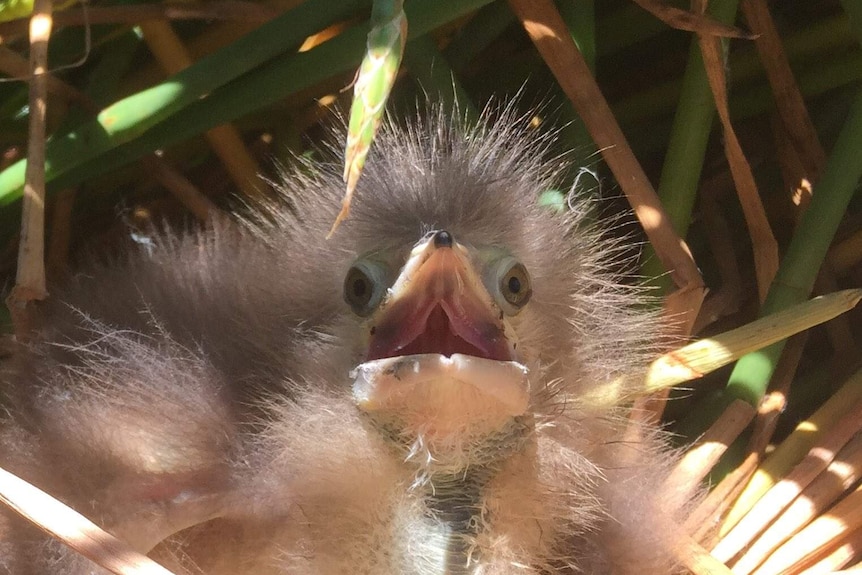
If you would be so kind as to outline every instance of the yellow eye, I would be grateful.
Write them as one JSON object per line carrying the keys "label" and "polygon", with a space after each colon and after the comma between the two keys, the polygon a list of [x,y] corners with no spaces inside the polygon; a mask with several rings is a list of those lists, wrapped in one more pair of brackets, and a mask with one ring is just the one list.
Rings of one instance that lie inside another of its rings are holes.
{"label": "yellow eye", "polygon": [[361,262],[353,265],[346,274],[343,287],[344,299],[350,306],[354,313],[362,317],[370,315],[379,304],[385,291],[383,281],[384,272],[379,267],[367,262]]}
{"label": "yellow eye", "polygon": [[504,272],[499,277],[498,289],[504,300],[509,304],[517,309],[521,308],[529,301],[532,294],[531,283],[529,275],[525,267],[521,264],[516,262],[512,263],[510,259],[507,267],[503,267]]}

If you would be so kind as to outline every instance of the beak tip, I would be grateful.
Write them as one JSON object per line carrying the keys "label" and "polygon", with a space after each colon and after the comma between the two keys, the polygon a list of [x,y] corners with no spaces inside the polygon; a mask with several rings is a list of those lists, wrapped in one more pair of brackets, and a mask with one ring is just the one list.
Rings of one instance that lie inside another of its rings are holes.
{"label": "beak tip", "polygon": [[454,241],[453,236],[447,231],[443,230],[439,230],[434,234],[433,239],[434,246],[437,248],[452,248]]}

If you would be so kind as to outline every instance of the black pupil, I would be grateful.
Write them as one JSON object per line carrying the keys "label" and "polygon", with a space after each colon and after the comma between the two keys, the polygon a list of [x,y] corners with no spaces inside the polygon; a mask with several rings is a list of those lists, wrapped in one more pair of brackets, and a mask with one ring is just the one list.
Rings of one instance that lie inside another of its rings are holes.
{"label": "black pupil", "polygon": [[510,292],[514,294],[518,294],[521,290],[521,283],[518,277],[513,276],[508,279],[507,286]]}
{"label": "black pupil", "polygon": [[357,298],[362,299],[366,296],[368,288],[367,281],[363,278],[355,278],[352,284],[353,295]]}

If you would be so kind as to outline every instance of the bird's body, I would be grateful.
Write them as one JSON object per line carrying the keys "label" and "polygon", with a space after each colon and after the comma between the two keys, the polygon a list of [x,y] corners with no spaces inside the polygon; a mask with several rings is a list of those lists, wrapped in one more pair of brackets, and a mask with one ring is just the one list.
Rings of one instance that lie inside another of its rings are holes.
{"label": "bird's body", "polygon": [[[79,277],[63,290],[55,290],[37,339],[20,349],[4,374],[3,403],[7,411],[0,440],[2,464],[179,573],[365,574],[668,573],[674,567],[675,517],[689,497],[665,483],[671,459],[655,431],[630,425],[626,408],[612,404],[639,375],[660,334],[654,316],[635,310],[637,291],[619,286],[609,267],[617,248],[603,249],[601,235],[584,229],[583,212],[560,215],[537,204],[538,193],[552,185],[556,168],[541,161],[543,142],[509,128],[482,126],[465,132],[438,118],[405,131],[389,128],[366,167],[350,217],[330,241],[323,239],[337,211],[341,185],[333,167],[286,178],[286,205],[268,210],[253,223],[221,224],[192,236],[159,235],[154,248]],[[91,563],[8,515],[0,517],[0,574],[99,573]]]}

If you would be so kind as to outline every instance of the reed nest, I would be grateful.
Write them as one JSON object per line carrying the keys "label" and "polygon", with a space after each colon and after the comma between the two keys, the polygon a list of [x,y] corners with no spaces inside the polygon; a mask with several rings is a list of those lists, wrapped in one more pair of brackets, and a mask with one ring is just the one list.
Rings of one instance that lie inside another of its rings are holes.
{"label": "reed nest", "polygon": [[[394,116],[411,115],[428,101],[458,106],[469,118],[492,101],[515,101],[540,129],[558,130],[555,145],[590,172],[570,175],[579,186],[598,187],[635,230],[633,250],[646,241],[639,274],[657,286],[682,338],[705,341],[782,310],[781,319],[723,358],[706,346],[656,360],[649,396],[637,401],[678,436],[687,453],[675,472],[710,485],[711,492],[680,527],[689,543],[679,553],[691,573],[776,574],[862,572],[862,364],[859,292],[846,292],[837,308],[812,318],[796,305],[813,296],[862,287],[862,49],[862,0],[704,0],[688,3],[659,0],[406,0],[408,39],[387,107]],[[7,336],[27,337],[29,309],[46,294],[44,275],[56,280],[75,270],[83,253],[120,251],[150,225],[165,221],[179,227],[206,223],[271,193],[267,179],[277,179],[277,166],[310,152],[351,100],[353,79],[364,55],[372,4],[369,0],[224,0],[133,3],[104,0],[94,3],[0,2],[0,223],[0,273],[13,290],[3,319]],[[132,573],[134,561],[118,552],[121,544],[58,510],[48,531],[87,534],[89,551],[117,573]],[[0,497],[8,502],[36,501],[41,495],[3,475]],[[47,196],[45,209],[21,209],[24,187]],[[31,23],[53,22],[41,36],[27,37]],[[547,200],[565,206],[559,191],[548,190]]]}

